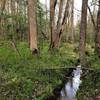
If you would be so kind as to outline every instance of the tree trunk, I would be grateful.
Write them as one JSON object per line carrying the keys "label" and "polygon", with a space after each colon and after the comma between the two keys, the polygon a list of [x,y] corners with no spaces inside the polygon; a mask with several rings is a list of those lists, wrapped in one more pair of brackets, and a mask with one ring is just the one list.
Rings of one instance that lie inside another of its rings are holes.
{"label": "tree trunk", "polygon": [[80,46],[79,44],[80,52],[79,50],[80,62],[83,67],[84,66],[86,65],[85,50],[86,36],[87,20],[87,12],[88,0],[82,0],[82,7],[81,20],[80,33]]}
{"label": "tree trunk", "polygon": [[29,40],[30,48],[33,54],[34,52],[36,54],[38,50],[37,43],[37,28],[36,15],[36,8],[37,0],[28,0],[28,14],[29,28]]}
{"label": "tree trunk", "polygon": [[69,43],[73,43],[74,41],[74,0],[71,0],[71,2],[70,7],[71,5],[70,10],[71,14],[70,12],[69,17],[68,19],[69,21],[68,27],[70,27],[68,29],[67,40]]}
{"label": "tree trunk", "polygon": [[100,56],[100,0],[99,0],[99,4],[97,17],[97,23],[96,27],[95,40],[95,51],[98,56]]}
{"label": "tree trunk", "polygon": [[[51,48],[59,48],[61,37],[63,30],[64,32],[65,25],[67,21],[68,14],[69,12],[68,13],[69,9],[69,6],[70,0],[68,0],[66,3],[66,5],[64,15],[62,21],[63,22],[60,22],[61,20],[62,11],[63,9],[62,10],[63,2],[64,1],[60,2],[59,11],[58,21],[57,26],[55,33],[55,36],[53,37],[55,37],[52,43]],[[61,7],[61,8],[60,9],[60,7]]]}
{"label": "tree trunk", "polygon": [[48,21],[48,13],[47,4],[47,0],[45,0],[45,5],[46,13],[46,17],[45,30],[46,35],[48,32],[48,28],[47,30],[48,26],[47,28],[48,25],[47,23]]}
{"label": "tree trunk", "polygon": [[74,40],[74,0],[72,0],[71,4],[72,2],[71,7],[71,41],[73,44]]}
{"label": "tree trunk", "polygon": [[[1,0],[0,3],[0,14],[2,15],[4,11],[6,2],[6,0]],[[1,16],[0,19],[0,37],[4,36],[3,35],[3,29],[2,25],[4,21],[4,20]]]}
{"label": "tree trunk", "polygon": [[63,0],[60,0],[59,8],[59,12],[57,24],[57,29],[60,30],[61,24],[62,13],[63,5]]}
{"label": "tree trunk", "polygon": [[59,13],[58,17],[57,26],[55,32],[54,36],[55,35],[54,37],[53,35],[54,40],[53,38],[52,48],[55,48],[59,46],[59,43],[60,39],[58,35],[60,31],[62,23],[61,22],[62,15],[63,5],[63,0],[60,0],[59,9]]}
{"label": "tree trunk", "polygon": [[55,31],[54,33],[55,27],[55,19],[54,21],[55,17],[55,0],[50,0],[50,23],[51,35],[51,41],[50,48],[52,48],[53,41],[54,39],[53,40],[54,36]]}
{"label": "tree trunk", "polygon": [[93,24],[94,30],[96,29],[95,21],[92,14],[90,7],[88,5],[88,9],[91,17],[91,20]]}
{"label": "tree trunk", "polygon": [[15,9],[16,11],[15,4],[15,0],[11,0],[10,3],[11,3],[10,7],[11,5],[11,15],[12,15],[11,19],[12,17],[11,22],[11,26],[12,24],[11,31],[11,35],[12,33],[14,40],[16,38],[16,34],[15,36],[16,30],[15,32],[16,29],[15,24],[16,26],[16,22],[15,13],[16,15]]}

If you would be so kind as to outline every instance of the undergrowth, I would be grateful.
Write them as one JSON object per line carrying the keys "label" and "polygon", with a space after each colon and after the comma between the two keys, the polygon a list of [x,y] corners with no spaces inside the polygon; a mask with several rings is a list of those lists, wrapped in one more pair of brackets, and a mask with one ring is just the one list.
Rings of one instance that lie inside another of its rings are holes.
{"label": "undergrowth", "polygon": [[[40,44],[40,51],[39,56],[34,56],[32,55],[27,43],[24,42],[16,43],[17,51],[16,48],[12,45],[11,41],[1,41],[0,44],[0,100],[14,100],[12,99],[19,100],[29,100],[37,96],[37,100],[43,100],[43,98],[52,94],[52,90],[57,84],[61,84],[61,81],[63,76],[62,72],[65,70],[63,68],[67,69],[67,67],[74,66],[78,58],[78,50],[73,50],[77,47],[76,43],[75,45],[69,44],[62,44],[62,47],[59,48],[59,52],[58,50],[52,52],[48,51],[48,44],[44,43],[43,48]],[[93,90],[94,91],[99,91],[100,89],[100,78],[96,77],[98,79],[94,80],[93,81],[93,76],[98,76],[98,73],[94,73],[97,71],[98,72],[100,68],[99,66],[100,64],[100,59],[94,55],[93,50],[90,46],[91,45],[87,45],[87,49],[88,53],[87,58],[91,64],[91,66],[94,70],[94,71],[89,73],[85,78],[85,80],[82,85],[81,88],[81,89],[77,95],[77,98],[80,98],[84,96],[85,94],[83,93],[91,94]],[[96,80],[96,84],[92,83]]]}

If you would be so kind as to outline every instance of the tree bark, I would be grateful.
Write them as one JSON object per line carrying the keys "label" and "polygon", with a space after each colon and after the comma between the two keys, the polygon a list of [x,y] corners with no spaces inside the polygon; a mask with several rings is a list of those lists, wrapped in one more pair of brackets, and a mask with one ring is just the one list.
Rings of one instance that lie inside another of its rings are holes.
{"label": "tree bark", "polygon": [[[0,14],[2,15],[4,11],[6,2],[6,0],[1,0],[0,3]],[[4,21],[2,17],[0,17],[0,36],[3,36],[3,31],[2,27],[3,21]]]}
{"label": "tree bark", "polygon": [[74,0],[71,0],[71,5],[70,3],[71,8],[70,6],[70,12],[71,12],[69,16],[69,23],[68,27],[70,27],[68,29],[67,40],[69,43],[73,43],[74,41]]}
{"label": "tree bark", "polygon": [[59,11],[58,21],[56,30],[55,31],[55,36],[53,37],[55,37],[51,45],[52,50],[54,48],[59,48],[61,37],[63,30],[64,32],[65,25],[67,21],[67,17],[69,12],[69,6],[70,0],[67,0],[64,14],[62,21],[63,22],[59,22],[61,21],[62,10],[64,9],[62,9],[63,5],[63,1],[60,2]]}
{"label": "tree bark", "polygon": [[54,33],[55,29],[55,7],[56,3],[55,5],[55,0],[50,0],[50,25],[51,35],[51,39],[50,48],[52,48],[53,41],[54,35],[55,31]]}
{"label": "tree bark", "polygon": [[80,32],[80,42],[79,46],[80,50],[79,52],[80,60],[81,65],[84,66],[86,65],[86,61],[85,52],[86,38],[86,34],[87,22],[87,10],[88,4],[88,0],[82,0],[82,8],[81,19]]}
{"label": "tree bark", "polygon": [[16,23],[15,13],[16,15],[15,10],[16,10],[15,5],[15,0],[11,0],[10,2],[11,6],[10,4],[11,10],[11,15],[12,15],[11,19],[12,17],[11,22],[12,26],[11,29],[11,33],[13,36],[14,39],[16,35],[15,36],[16,30],[15,32],[16,29],[15,27]]}
{"label": "tree bark", "polygon": [[29,29],[29,40],[30,48],[32,52],[33,53],[37,53],[38,49],[37,44],[37,28],[36,15],[36,8],[37,0],[28,0],[28,15]]}
{"label": "tree bark", "polygon": [[48,27],[47,21],[48,23],[48,13],[47,4],[47,0],[45,0],[45,7],[46,13],[46,17],[45,30],[46,35],[48,32],[47,25]]}
{"label": "tree bark", "polygon": [[63,5],[63,0],[60,0],[59,8],[59,12],[57,24],[57,29],[60,30],[61,24],[62,13]]}
{"label": "tree bark", "polygon": [[90,7],[88,5],[88,9],[91,17],[92,24],[93,22],[94,29],[96,29],[95,21],[92,14]]}
{"label": "tree bark", "polygon": [[98,56],[100,56],[100,0],[99,0],[99,4],[97,16],[97,23],[96,27],[95,40],[95,51]]}
{"label": "tree bark", "polygon": [[0,6],[0,11],[1,9],[0,13],[4,13],[3,12],[5,8],[6,0],[1,0],[0,3],[1,3]]}
{"label": "tree bark", "polygon": [[74,40],[74,0],[72,0],[71,5],[71,41],[73,44]]}
{"label": "tree bark", "polygon": [[62,17],[63,5],[63,0],[60,0],[59,9],[59,13],[58,17],[57,26],[55,32],[55,34],[53,42],[52,49],[54,46],[54,48],[59,46],[60,39],[58,35],[60,32],[61,27],[62,23],[61,22]]}

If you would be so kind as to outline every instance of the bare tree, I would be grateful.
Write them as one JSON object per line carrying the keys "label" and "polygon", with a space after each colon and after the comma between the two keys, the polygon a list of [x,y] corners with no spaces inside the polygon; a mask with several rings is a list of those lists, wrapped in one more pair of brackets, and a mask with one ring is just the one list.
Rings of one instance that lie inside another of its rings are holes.
{"label": "bare tree", "polygon": [[99,57],[100,55],[100,0],[99,0],[99,4],[98,8],[97,19],[95,23],[95,20],[94,16],[93,16],[95,12],[95,5],[94,8],[93,15],[92,13],[92,12],[89,6],[88,7],[89,12],[91,16],[91,20],[93,24],[94,28],[95,38],[95,52]]}
{"label": "bare tree", "polygon": [[70,7],[69,11],[72,13],[69,14],[68,21],[68,25],[67,28],[68,26],[67,33],[67,40],[69,43],[73,43],[74,41],[74,0],[71,0]]}
{"label": "bare tree", "polygon": [[96,27],[94,18],[91,11],[90,7],[88,5],[88,9],[91,17],[91,20],[93,24],[94,29],[94,31]]}
{"label": "bare tree", "polygon": [[45,0],[45,4],[46,14],[46,19],[45,30],[46,34],[48,31],[47,27],[48,23],[47,25],[48,19],[48,13],[47,4],[47,0]]}
{"label": "bare tree", "polygon": [[50,0],[50,23],[51,35],[51,41],[50,48],[51,48],[53,41],[54,30],[55,24],[55,7],[56,3],[55,5],[55,0]]}
{"label": "bare tree", "polygon": [[74,42],[74,0],[72,0],[71,5],[71,42]]}
{"label": "bare tree", "polygon": [[80,32],[80,46],[79,44],[80,52],[79,50],[80,61],[81,65],[85,66],[86,63],[85,52],[86,39],[86,35],[87,21],[87,10],[88,4],[88,0],[82,0],[82,8],[81,19]]}
{"label": "bare tree", "polygon": [[33,54],[36,53],[37,53],[38,49],[37,44],[37,28],[36,15],[36,10],[37,0],[28,0],[28,14],[29,28],[29,36],[30,48]]}
{"label": "bare tree", "polygon": [[[6,0],[1,0],[0,3],[0,13],[3,14],[5,8]],[[0,17],[0,35],[3,35],[3,31],[1,26],[2,26],[4,20],[2,20],[4,19]]]}
{"label": "bare tree", "polygon": [[16,22],[15,13],[16,8],[15,5],[15,0],[10,0],[11,13],[12,16],[11,21],[12,26],[11,31],[11,32],[14,38],[15,34],[14,36],[15,30],[15,26]]}
{"label": "bare tree", "polygon": [[96,54],[100,56],[100,0],[98,1],[99,3],[97,16],[97,23],[96,27],[95,40],[95,50]]}
{"label": "bare tree", "polygon": [[[59,4],[59,15],[58,15],[58,21],[57,21],[57,25],[55,29],[55,26],[52,27],[54,28],[52,36],[53,38],[51,43],[51,48],[58,48],[59,47],[60,41],[61,40],[61,36],[65,28],[66,22],[67,22],[67,17],[69,12],[69,4],[70,4],[70,0],[67,0],[67,2],[66,2],[66,7],[65,7],[64,15],[63,18],[62,18],[62,13],[63,11],[62,10],[63,10],[63,3],[64,1],[63,0],[60,0],[60,4]],[[55,25],[54,23],[53,25]],[[51,0],[52,1],[52,0]],[[55,10],[55,9],[54,9]],[[62,20],[61,19],[62,19]]]}
{"label": "bare tree", "polygon": [[59,35],[58,37],[62,24],[61,22],[62,16],[63,4],[63,0],[60,0],[59,4],[60,2],[59,7],[59,12],[57,24],[56,28],[54,32],[55,32],[53,36],[54,37],[52,45],[52,48],[58,47],[59,45],[60,39]]}

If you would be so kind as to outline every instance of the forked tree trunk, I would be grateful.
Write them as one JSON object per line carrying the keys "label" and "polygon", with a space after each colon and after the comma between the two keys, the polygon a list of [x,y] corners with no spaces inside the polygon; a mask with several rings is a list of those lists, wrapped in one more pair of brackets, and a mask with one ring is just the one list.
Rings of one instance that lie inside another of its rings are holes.
{"label": "forked tree trunk", "polygon": [[80,58],[80,62],[82,66],[85,66],[86,63],[85,52],[86,39],[86,35],[87,21],[87,10],[88,4],[88,0],[82,0],[82,8],[81,19],[80,32],[80,43],[79,47],[80,49],[79,54]]}
{"label": "forked tree trunk", "polygon": [[99,4],[97,17],[97,23],[96,27],[95,40],[95,51],[98,56],[100,56],[100,0],[99,0]]}
{"label": "forked tree trunk", "polygon": [[56,28],[54,32],[53,38],[51,46],[51,48],[55,48],[58,47],[59,43],[59,39],[60,40],[58,35],[60,31],[62,23],[61,22],[62,14],[63,4],[63,0],[58,1],[60,2],[59,7],[59,12],[57,24]]}
{"label": "forked tree trunk", "polygon": [[29,38],[30,48],[32,52],[33,53],[37,53],[38,49],[37,44],[37,29],[36,16],[36,8],[37,0],[28,0],[28,14],[29,28]]}
{"label": "forked tree trunk", "polygon": [[51,45],[51,48],[59,48],[60,43],[61,39],[62,32],[64,31],[65,25],[67,21],[68,12],[69,10],[69,6],[70,0],[67,0],[64,14],[62,21],[61,23],[62,13],[63,8],[62,10],[63,6],[63,0],[61,0],[60,3],[59,9],[59,13],[57,25],[55,32],[55,35],[52,37],[54,37],[53,41]]}

